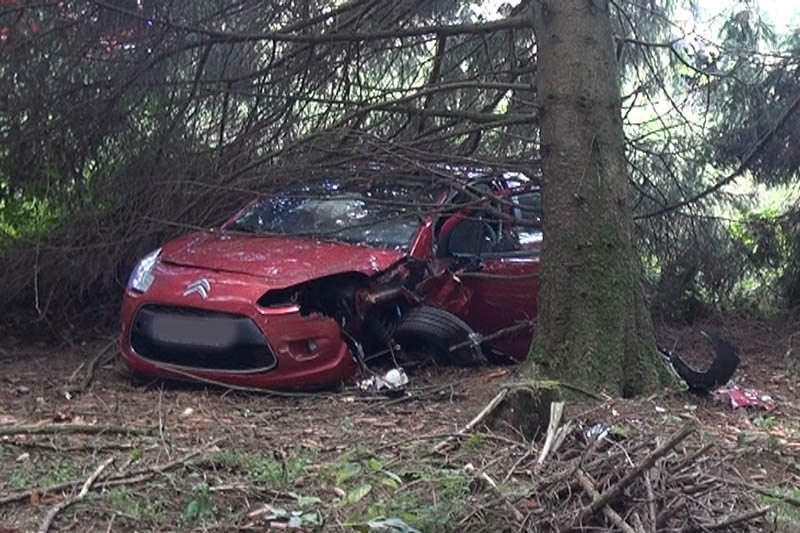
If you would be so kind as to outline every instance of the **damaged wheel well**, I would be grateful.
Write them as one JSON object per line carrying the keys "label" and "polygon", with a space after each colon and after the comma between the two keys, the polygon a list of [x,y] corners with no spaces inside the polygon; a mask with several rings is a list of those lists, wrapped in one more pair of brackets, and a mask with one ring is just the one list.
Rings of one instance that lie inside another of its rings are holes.
{"label": "damaged wheel well", "polygon": [[[311,280],[285,288],[267,291],[258,301],[258,305],[268,308],[297,307],[302,315],[320,314],[336,321],[341,327],[343,334],[356,352],[382,351],[398,342],[403,350],[416,354],[423,353],[440,361],[461,364],[479,364],[486,361],[479,347],[471,342],[475,334],[471,328],[454,314],[437,306],[423,304],[423,300],[414,290],[425,277],[425,264],[409,262],[397,265],[392,269],[374,277],[357,272],[346,272]],[[449,347],[460,343],[466,345],[452,354]]]}
{"label": "damaged wheel well", "polygon": [[347,272],[311,280],[285,288],[267,291],[256,303],[261,306],[269,308],[297,306],[302,314],[321,313],[334,318],[350,317],[355,314],[355,295],[358,290],[369,287],[371,281],[369,277],[357,272]]}

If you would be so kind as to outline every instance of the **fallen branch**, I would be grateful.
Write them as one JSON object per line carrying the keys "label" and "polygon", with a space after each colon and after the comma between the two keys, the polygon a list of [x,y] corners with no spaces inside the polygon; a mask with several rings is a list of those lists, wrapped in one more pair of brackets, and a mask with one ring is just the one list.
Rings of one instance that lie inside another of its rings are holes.
{"label": "fallen branch", "polygon": [[730,485],[737,485],[774,499],[779,500],[796,507],[800,508],[800,499],[778,493],[766,487],[740,480],[716,477],[712,477],[713,480]]}
{"label": "fallen branch", "polygon": [[[606,504],[602,508],[603,514],[616,526],[625,533],[636,533],[636,531],[617,513]],[[579,469],[578,469],[576,473],[577,478],[581,486],[587,494],[591,497],[593,502],[598,501],[601,497],[597,491],[592,481],[586,473]]]}
{"label": "fallen branch", "polygon": [[581,522],[588,516],[590,516],[598,511],[610,501],[618,496],[632,483],[647,470],[651,468],[659,458],[665,455],[692,433],[696,430],[696,426],[694,422],[689,422],[680,429],[667,440],[663,445],[659,447],[646,458],[641,464],[637,466],[616,483],[601,494],[599,498],[586,507],[583,508],[569,526],[561,528],[561,532],[575,530]]}
{"label": "fallen branch", "polygon": [[451,436],[440,442],[432,449],[433,453],[437,453],[449,445],[452,441],[470,431],[487,416],[496,409],[499,404],[504,400],[509,391],[509,388],[503,388],[487,405],[484,409],[480,412],[463,428],[458,432],[456,436]]}
{"label": "fallen branch", "polygon": [[43,520],[38,530],[38,533],[47,533],[53,521],[58,513],[84,499],[92,486],[101,474],[114,460],[114,456],[110,456],[94,470],[84,483],[79,493],[75,496],[61,502],[52,507]]}
{"label": "fallen branch", "polygon": [[[535,320],[527,320],[499,330],[486,336],[478,334],[475,340],[472,339],[452,345],[448,348],[448,352],[452,353],[466,347],[469,347],[475,345],[481,345],[518,331],[520,330],[533,328],[535,324]],[[460,274],[458,275],[462,276],[465,274]]]}
{"label": "fallen branch", "polygon": [[21,425],[0,427],[0,436],[26,434],[54,434],[73,433],[96,434],[122,434],[149,435],[155,432],[155,428],[133,428],[124,426],[102,425],[72,424],[37,424],[33,425]]}
{"label": "fallen branch", "polygon": [[51,451],[59,453],[64,453],[82,451],[88,451],[95,452],[112,449],[117,450],[130,450],[136,447],[131,443],[107,443],[99,444],[89,443],[80,445],[66,446],[62,447],[49,443],[45,442],[9,440],[10,441],[3,441],[3,444],[24,448],[37,448]]}
{"label": "fallen branch", "polygon": [[[163,464],[140,468],[129,473],[110,476],[101,480],[101,486],[106,487],[134,484],[149,480],[155,476],[185,463],[204,452],[210,447],[217,443],[221,439],[217,439],[174,460]],[[46,494],[54,492],[73,488],[79,484],[82,480],[72,480],[55,484],[41,489],[35,486],[4,496],[0,500],[0,505],[28,499],[32,493]]]}
{"label": "fallen branch", "polygon": [[[506,508],[513,516],[518,523],[522,523],[525,519],[525,517],[522,513],[507,497],[499,488],[496,482],[483,470],[477,477],[485,481],[495,492],[501,500]],[[470,463],[465,466],[464,468],[467,473],[474,475],[475,471],[475,467]]]}
{"label": "fallen branch", "polygon": [[85,374],[81,382],[76,385],[65,386],[64,391],[72,393],[81,393],[85,391],[91,383],[94,377],[95,370],[98,364],[102,365],[115,356],[116,356],[116,352],[110,352],[112,357],[106,357],[106,356],[112,348],[117,346],[117,340],[115,339],[109,342],[104,348],[97,353],[89,360]]}
{"label": "fallen branch", "polygon": [[650,469],[644,472],[644,479],[647,496],[648,510],[651,523],[651,533],[656,533],[657,529],[657,520],[656,499],[650,475]]}
{"label": "fallen branch", "polygon": [[754,520],[763,516],[772,509],[772,506],[768,506],[761,508],[729,517],[717,523],[705,525],[699,525],[688,531],[695,532],[704,532],[725,529],[727,529],[733,526]]}

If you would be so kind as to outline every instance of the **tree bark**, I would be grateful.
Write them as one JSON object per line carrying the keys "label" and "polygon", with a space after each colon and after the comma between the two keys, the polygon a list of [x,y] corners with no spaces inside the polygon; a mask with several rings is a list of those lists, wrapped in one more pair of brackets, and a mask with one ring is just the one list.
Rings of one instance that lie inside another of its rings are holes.
{"label": "tree bark", "polygon": [[537,44],[537,93],[540,109],[544,243],[537,334],[524,372],[542,372],[586,388],[630,396],[655,388],[663,380],[664,371],[658,360],[652,325],[641,279],[641,263],[633,244],[633,222],[625,160],[618,69],[615,58],[608,0],[543,0],[534,2],[533,27]]}

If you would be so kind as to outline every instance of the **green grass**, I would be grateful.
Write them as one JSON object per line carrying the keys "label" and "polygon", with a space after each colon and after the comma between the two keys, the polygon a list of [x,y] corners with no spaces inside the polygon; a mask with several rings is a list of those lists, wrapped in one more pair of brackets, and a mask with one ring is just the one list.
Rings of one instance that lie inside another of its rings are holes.
{"label": "green grass", "polygon": [[[342,503],[348,517],[346,524],[351,530],[362,531],[369,520],[384,517],[398,518],[415,528],[426,533],[438,533],[452,530],[453,524],[467,511],[471,479],[459,469],[423,468],[395,473],[373,464],[361,468],[358,473],[348,478],[346,484],[351,487]],[[363,493],[365,485],[373,488],[367,493]],[[349,465],[347,472],[352,472],[356,469]],[[358,498],[352,497],[355,492]]]}
{"label": "green grass", "polygon": [[166,511],[171,502],[157,498],[152,498],[151,494],[146,497],[137,495],[129,487],[118,487],[108,490],[103,496],[111,509],[127,517],[137,520],[146,521],[152,523],[157,523],[162,522],[166,515]]}
{"label": "green grass", "polygon": [[[767,496],[762,496],[762,503],[774,506],[771,513],[775,523],[777,524],[777,531],[781,533],[794,533],[800,530],[800,509],[778,498],[774,498]],[[780,495],[790,497],[796,499],[800,499],[800,488],[775,488],[774,492]]]}
{"label": "green grass", "polygon": [[30,458],[15,465],[8,477],[8,486],[10,490],[21,490],[34,486],[43,487],[67,481],[81,478],[83,470],[80,464],[68,457],[56,457],[49,460],[32,455]]}
{"label": "green grass", "polygon": [[290,488],[298,478],[306,474],[307,467],[314,462],[316,458],[313,450],[301,447],[295,447],[287,452],[284,458],[271,453],[246,453],[235,450],[223,450],[215,453],[214,460],[230,468],[241,471],[250,479],[261,484],[275,488]]}

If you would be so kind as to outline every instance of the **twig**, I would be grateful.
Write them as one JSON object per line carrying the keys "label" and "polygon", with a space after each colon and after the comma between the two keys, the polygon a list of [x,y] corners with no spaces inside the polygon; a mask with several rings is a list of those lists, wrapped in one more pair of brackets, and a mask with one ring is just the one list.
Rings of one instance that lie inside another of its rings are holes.
{"label": "twig", "polygon": [[[509,390],[508,388],[503,388],[487,405],[484,409],[480,412],[463,428],[456,434],[461,436],[470,431],[496,408],[505,398]],[[433,449],[433,453],[436,453],[440,451],[450,444],[457,437],[451,436],[435,445]]]}
{"label": "twig", "polygon": [[732,516],[713,524],[703,525],[699,525],[688,531],[695,532],[693,531],[703,532],[724,529],[759,518],[763,516],[772,509],[772,506],[768,506],[757,509],[737,515]]}
{"label": "twig", "polygon": [[687,437],[696,430],[696,426],[694,422],[689,422],[680,429],[667,440],[663,445],[659,447],[653,452],[638,466],[632,470],[616,483],[602,493],[598,499],[594,501],[588,506],[582,509],[576,518],[572,521],[570,525],[562,528],[561,531],[569,531],[575,529],[586,517],[595,513],[610,501],[620,495],[624,489],[632,483],[647,470],[652,467],[659,458],[665,455]]}
{"label": "twig", "polygon": [[[712,440],[700,448],[680,461],[676,466],[670,469],[670,473],[674,475],[682,471],[683,468],[688,468],[694,466],[698,458],[708,452],[713,447],[714,443]],[[683,465],[688,465],[687,467],[683,467]]]}
{"label": "twig", "polygon": [[726,478],[712,477],[713,480],[728,484],[737,485],[743,487],[774,499],[782,501],[796,507],[800,507],[800,499],[777,493],[773,490],[759,485],[743,481]]}
{"label": "twig", "polygon": [[550,452],[554,454],[558,451],[568,435],[573,431],[574,427],[574,423],[572,421],[568,421],[559,428],[556,432]]}
{"label": "twig", "polygon": [[51,451],[59,453],[64,453],[80,451],[89,451],[94,452],[111,449],[120,450],[132,450],[135,446],[131,443],[119,443],[115,442],[98,444],[90,443],[79,445],[68,446],[60,447],[48,442],[10,440],[8,441],[3,441],[3,444],[13,446],[24,448],[37,448]]}
{"label": "twig", "polygon": [[43,520],[38,530],[38,533],[47,533],[53,521],[58,513],[84,499],[92,486],[100,475],[116,458],[112,455],[99,465],[85,481],[79,493],[75,496],[61,502],[52,507]]}
{"label": "twig", "polygon": [[[126,474],[119,474],[105,478],[101,481],[102,487],[133,484],[148,480],[155,476],[185,463],[203,452],[221,440],[217,439],[200,448],[194,449],[183,456],[167,463],[142,468]],[[26,499],[34,492],[45,494],[76,487],[80,480],[72,480],[55,484],[41,489],[35,486],[4,496],[0,498],[0,505]]]}
{"label": "twig", "polygon": [[[584,471],[578,469],[576,475],[580,484],[584,490],[591,498],[594,503],[600,501],[601,496],[596,490],[592,481]],[[619,514],[618,514],[606,504],[602,508],[603,514],[616,526],[625,533],[636,533],[632,527],[625,522]]]}
{"label": "twig", "polygon": [[[67,386],[63,389],[67,392],[73,393],[84,392],[91,383],[94,377],[95,370],[98,364],[103,364],[107,361],[105,357],[111,348],[117,345],[116,338],[108,343],[97,353],[89,360],[85,375],[79,384]],[[116,354],[112,351],[112,356]]]}
{"label": "twig", "polygon": [[168,458],[171,456],[169,447],[167,445],[164,435],[163,411],[162,409],[163,389],[163,385],[159,388],[158,411],[158,432],[160,439]]}
{"label": "twig", "polygon": [[657,517],[656,502],[649,469],[644,474],[645,487],[647,492],[648,508],[651,524],[651,533],[656,533],[657,529]]}
{"label": "twig", "polygon": [[452,345],[447,350],[452,353],[463,348],[472,346],[476,344],[481,345],[483,344],[526,328],[532,328],[535,324],[535,320],[527,320],[505,328],[503,328],[489,335],[478,335],[478,339],[465,341]]}
{"label": "twig", "polygon": [[[496,493],[504,504],[507,509],[518,523],[522,523],[525,519],[525,517],[520,510],[516,508],[500,490],[495,481],[483,470],[477,477],[485,481]],[[467,464],[464,468],[465,471],[470,474],[474,474],[475,468],[472,464]]]}
{"label": "twig", "polygon": [[54,434],[73,433],[96,434],[122,434],[149,435],[154,433],[154,428],[133,428],[124,426],[102,425],[72,424],[37,424],[33,425],[21,425],[0,427],[0,436],[26,434]]}
{"label": "twig", "polygon": [[659,530],[665,527],[669,520],[682,511],[684,511],[687,505],[685,497],[681,494],[671,502],[667,502],[667,504],[660,512],[656,520],[656,529]]}

